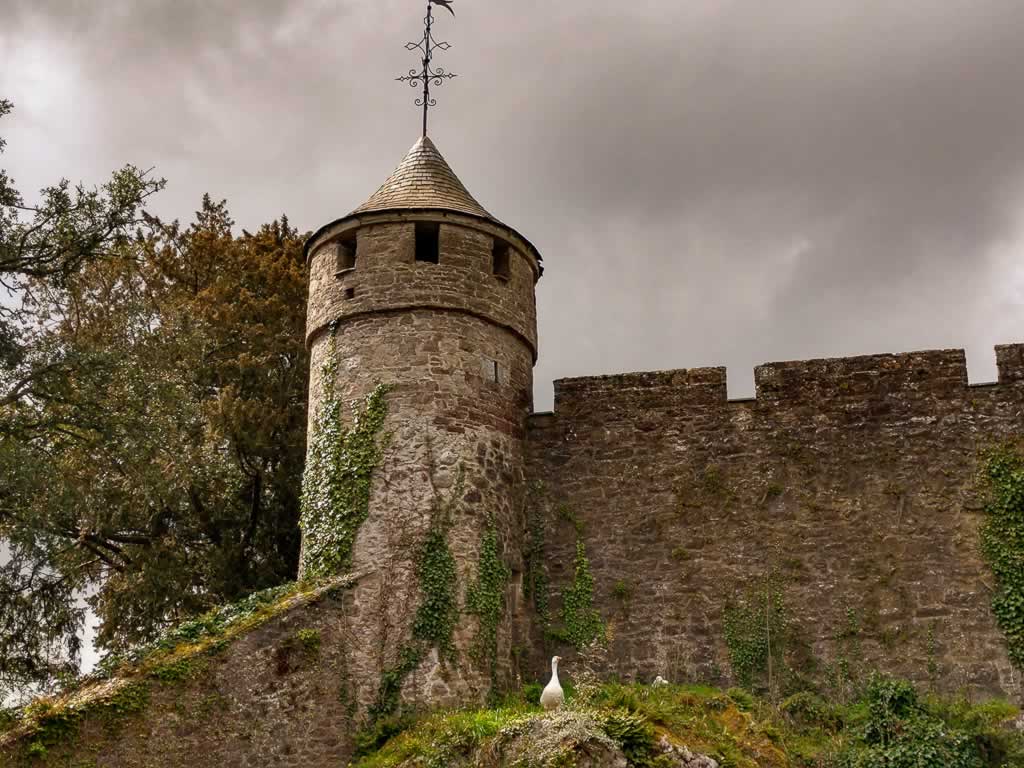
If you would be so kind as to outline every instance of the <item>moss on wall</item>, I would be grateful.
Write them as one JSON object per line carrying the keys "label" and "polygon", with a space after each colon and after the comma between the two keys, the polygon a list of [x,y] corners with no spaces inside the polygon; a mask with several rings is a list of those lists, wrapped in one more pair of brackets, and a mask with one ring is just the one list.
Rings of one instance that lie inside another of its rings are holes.
{"label": "moss on wall", "polygon": [[[42,697],[9,714],[0,733],[0,765],[56,760],[63,766],[70,757],[105,748],[119,740],[118,734],[137,718],[149,728],[153,719],[169,717],[163,707],[151,713],[150,706],[156,700],[167,701],[167,689],[178,691],[169,700],[185,701],[184,691],[208,686],[213,665],[221,662],[238,642],[260,629],[326,598],[343,595],[356,580],[348,575],[316,584],[295,583],[265,590],[172,628],[161,638],[126,655],[107,658],[97,671],[66,692],[50,697]],[[320,633],[315,629],[288,630],[283,641],[276,649],[274,660],[280,672],[280,651],[286,648],[311,659],[320,653]],[[172,718],[194,717],[199,722],[204,712],[177,711]],[[199,710],[203,701],[220,696],[214,687],[200,698]],[[85,733],[89,734],[88,747],[78,745]]]}

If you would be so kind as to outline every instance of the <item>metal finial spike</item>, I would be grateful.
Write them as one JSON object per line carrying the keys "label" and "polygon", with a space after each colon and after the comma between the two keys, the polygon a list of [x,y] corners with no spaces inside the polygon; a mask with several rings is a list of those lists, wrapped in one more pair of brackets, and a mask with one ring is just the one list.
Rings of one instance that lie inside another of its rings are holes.
{"label": "metal finial spike", "polygon": [[395,78],[401,82],[407,82],[414,88],[422,83],[423,89],[422,97],[416,99],[415,104],[423,108],[423,136],[427,135],[427,120],[429,108],[436,105],[436,101],[430,97],[430,84],[441,86],[444,81],[456,77],[454,73],[446,72],[443,68],[431,66],[434,51],[439,49],[445,51],[451,47],[447,42],[434,40],[432,34],[433,19],[432,10],[434,4],[441,5],[451,12],[454,18],[455,13],[452,7],[453,0],[427,0],[427,11],[424,21],[425,27],[423,39],[417,42],[410,42],[405,45],[406,50],[418,50],[423,54],[421,70],[411,69],[408,74]]}

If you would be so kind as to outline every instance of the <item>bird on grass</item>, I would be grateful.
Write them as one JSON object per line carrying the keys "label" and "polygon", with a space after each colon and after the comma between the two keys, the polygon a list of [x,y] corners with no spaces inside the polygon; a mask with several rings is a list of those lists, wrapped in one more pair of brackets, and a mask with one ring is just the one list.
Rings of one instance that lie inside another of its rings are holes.
{"label": "bird on grass", "polygon": [[652,683],[652,687],[658,687],[665,686],[669,684],[667,680],[665,680],[662,676],[658,675]]}
{"label": "bird on grass", "polygon": [[550,680],[543,690],[540,697],[540,704],[546,710],[555,710],[561,708],[564,702],[564,693],[559,681],[557,672],[560,656],[553,656],[551,663],[552,675]]}
{"label": "bird on grass", "polygon": [[439,5],[446,8],[455,17],[454,11],[452,7],[452,0],[429,0],[429,3]]}

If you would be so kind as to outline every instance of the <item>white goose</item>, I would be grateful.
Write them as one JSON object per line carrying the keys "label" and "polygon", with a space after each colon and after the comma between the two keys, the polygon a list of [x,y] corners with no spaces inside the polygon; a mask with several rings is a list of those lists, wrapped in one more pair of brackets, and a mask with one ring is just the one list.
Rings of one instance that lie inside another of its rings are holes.
{"label": "white goose", "polygon": [[559,682],[557,670],[558,664],[560,660],[560,656],[553,656],[551,663],[552,674],[551,679],[542,692],[540,698],[540,704],[546,710],[553,710],[558,709],[564,704],[564,692]]}

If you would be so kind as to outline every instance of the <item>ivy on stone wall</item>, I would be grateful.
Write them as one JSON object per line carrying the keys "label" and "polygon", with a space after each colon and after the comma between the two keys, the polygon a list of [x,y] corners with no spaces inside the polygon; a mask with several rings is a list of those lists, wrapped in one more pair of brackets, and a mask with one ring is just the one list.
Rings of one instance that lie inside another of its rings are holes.
{"label": "ivy on stone wall", "polygon": [[864,633],[863,622],[859,612],[851,606],[846,606],[844,621],[834,636],[835,648],[833,659],[825,667],[825,682],[832,691],[832,695],[842,701],[849,701],[857,695],[864,682],[864,657],[862,641]]}
{"label": "ivy on stone wall", "polygon": [[993,452],[985,467],[985,473],[990,489],[990,498],[986,507],[987,517],[981,529],[982,550],[996,577],[996,590],[991,603],[996,620],[1006,639],[1011,660],[1019,669],[1024,669],[1024,457],[1016,450],[1005,448]]}
{"label": "ivy on stone wall", "polygon": [[594,583],[582,538],[577,538],[573,581],[563,594],[562,618],[564,627],[556,636],[572,645],[579,650],[598,640],[603,640],[605,636],[605,627],[600,615],[593,605],[593,593]]}
{"label": "ivy on stone wall", "polygon": [[459,617],[457,598],[458,589],[456,563],[447,539],[451,526],[454,507],[462,497],[464,474],[460,466],[454,487],[446,501],[435,495],[429,528],[416,558],[416,571],[421,597],[420,604],[413,622],[411,641],[400,651],[397,663],[384,671],[379,684],[377,700],[370,710],[371,720],[375,721],[393,714],[398,706],[402,686],[406,678],[419,666],[431,648],[436,648],[442,659],[454,657],[453,633]]}
{"label": "ivy on stone wall", "polygon": [[424,658],[425,650],[421,644],[413,643],[403,648],[399,654],[399,658],[396,664],[383,672],[379,683],[377,700],[371,707],[369,713],[372,722],[393,714],[398,706],[402,686],[405,680],[416,668]]}
{"label": "ivy on stone wall", "polygon": [[387,438],[379,435],[387,415],[386,386],[378,385],[353,412],[353,426],[348,430],[341,428],[342,404],[335,391],[337,366],[334,333],[332,329],[330,354],[321,371],[324,394],[312,427],[303,484],[300,525],[303,533],[302,571],[305,578],[314,579],[338,573],[350,565],[352,549],[358,530],[368,515],[373,470],[380,463]]}
{"label": "ivy on stone wall", "polygon": [[479,618],[479,632],[473,653],[479,661],[488,665],[493,683],[497,673],[497,637],[504,606],[505,589],[511,574],[500,556],[496,526],[493,515],[489,515],[487,525],[483,533],[479,551],[476,582],[467,593],[467,610]]}
{"label": "ivy on stone wall", "polygon": [[446,503],[436,499],[428,532],[417,558],[416,571],[421,593],[421,602],[413,626],[413,637],[430,647],[437,647],[441,656],[451,657],[454,653],[452,636],[459,617],[457,601],[457,575],[455,559],[448,544],[447,537],[451,527],[452,511],[457,500],[462,497],[463,475],[460,467],[454,490]]}
{"label": "ivy on stone wall", "polygon": [[743,593],[734,595],[725,605],[723,620],[724,634],[733,673],[737,682],[745,688],[753,688],[756,683],[766,682],[768,691],[773,691],[776,681],[772,679],[784,669],[784,654],[788,623],[783,597],[783,589],[777,578],[773,574],[760,580]]}
{"label": "ivy on stone wall", "polygon": [[536,617],[543,632],[550,628],[551,620],[549,609],[548,581],[544,563],[544,518],[538,497],[543,485],[538,481],[530,486],[528,491],[526,517],[527,521],[526,544],[524,554],[525,567],[524,582],[524,596],[533,602]]}

